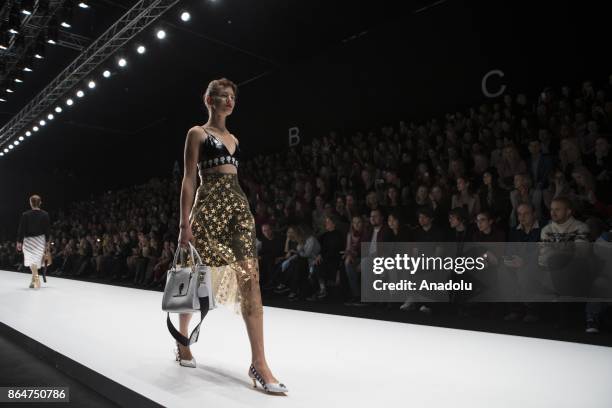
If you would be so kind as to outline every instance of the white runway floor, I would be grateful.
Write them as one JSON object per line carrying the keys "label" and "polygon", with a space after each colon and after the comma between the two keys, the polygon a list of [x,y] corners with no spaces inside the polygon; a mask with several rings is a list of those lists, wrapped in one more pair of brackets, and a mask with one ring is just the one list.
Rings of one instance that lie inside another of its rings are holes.
{"label": "white runway floor", "polygon": [[522,407],[612,408],[612,348],[554,341],[321,314],[266,307],[264,311],[267,357],[274,374],[291,389],[287,396],[270,396],[253,389],[246,373],[251,359],[249,345],[242,319],[224,308],[211,311],[205,320],[199,342],[191,348],[199,364],[196,369],[179,367],[174,360],[173,341],[165,326],[165,315],[160,308],[162,293],[51,277],[38,291],[28,289],[29,279],[27,274],[0,271],[0,321],[62,354],[166,407],[325,407],[335,405],[346,407]]}

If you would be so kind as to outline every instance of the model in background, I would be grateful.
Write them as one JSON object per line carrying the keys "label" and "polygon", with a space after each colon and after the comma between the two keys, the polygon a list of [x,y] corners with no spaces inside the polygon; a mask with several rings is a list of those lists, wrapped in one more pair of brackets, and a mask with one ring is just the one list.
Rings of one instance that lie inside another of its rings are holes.
{"label": "model in background", "polygon": [[43,256],[48,248],[48,244],[50,228],[50,221],[48,213],[40,208],[42,202],[40,196],[36,195],[32,195],[29,199],[31,209],[23,213],[19,225],[17,243],[17,251],[23,251],[24,257],[24,266],[30,267],[32,274],[32,278],[29,288],[41,288],[40,279],[38,273],[43,266]]}

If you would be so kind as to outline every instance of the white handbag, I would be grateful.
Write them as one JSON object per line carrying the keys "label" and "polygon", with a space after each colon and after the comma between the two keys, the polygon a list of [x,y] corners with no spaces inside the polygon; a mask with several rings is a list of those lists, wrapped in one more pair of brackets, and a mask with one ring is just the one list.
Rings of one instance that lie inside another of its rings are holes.
{"label": "white handbag", "polygon": [[[178,246],[171,266],[167,273],[167,278],[162,301],[162,310],[167,312],[167,326],[172,336],[180,343],[185,346],[195,343],[198,339],[201,324],[208,311],[216,307],[212,290],[211,277],[211,270],[209,266],[204,265],[195,247],[189,242],[189,255],[190,263],[188,267],[183,261],[183,249]],[[200,311],[201,319],[188,338],[184,336],[175,328],[170,319],[169,313],[192,313]],[[180,255],[181,260],[180,264],[176,264]]]}

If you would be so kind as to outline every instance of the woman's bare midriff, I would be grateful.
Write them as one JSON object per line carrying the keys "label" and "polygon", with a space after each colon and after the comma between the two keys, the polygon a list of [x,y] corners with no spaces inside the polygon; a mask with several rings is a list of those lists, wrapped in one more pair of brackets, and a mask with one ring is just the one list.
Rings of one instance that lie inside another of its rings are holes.
{"label": "woman's bare midriff", "polygon": [[219,174],[217,173],[226,174],[237,174],[237,169],[234,165],[230,164],[224,164],[215,167],[202,170],[202,173],[207,174]]}

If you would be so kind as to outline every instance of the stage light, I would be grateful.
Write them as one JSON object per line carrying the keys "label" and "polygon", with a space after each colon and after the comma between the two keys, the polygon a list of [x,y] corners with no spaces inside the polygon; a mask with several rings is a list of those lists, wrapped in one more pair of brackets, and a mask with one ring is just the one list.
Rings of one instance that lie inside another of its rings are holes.
{"label": "stage light", "polygon": [[9,12],[8,25],[8,29],[9,33],[14,34],[18,34],[21,26],[21,20],[20,15],[19,8],[16,3],[15,3]]}
{"label": "stage light", "polygon": [[17,70],[9,77],[11,78],[17,83],[22,83],[24,79],[24,75],[22,71],[21,70]]}
{"label": "stage light", "polygon": [[147,51],[146,50],[145,46],[141,45],[137,47],[137,51],[139,54],[143,54]]}
{"label": "stage light", "polygon": [[26,133],[25,133],[27,137],[30,137],[32,133],[30,131],[26,131]]}
{"label": "stage light", "polygon": [[27,72],[33,72],[34,60],[32,53],[28,49],[28,51],[23,60],[18,66],[22,71]]}
{"label": "stage light", "polygon": [[84,96],[84,92],[82,90],[78,90],[76,94],[78,96],[76,97],[82,98]]}
{"label": "stage light", "polygon": [[57,43],[59,36],[59,28],[58,30],[59,23],[56,17],[53,17],[49,23],[47,30],[47,43],[55,45]]}
{"label": "stage light", "polygon": [[157,38],[161,40],[165,38],[166,36],[166,32],[163,30],[158,30],[156,34]]}
{"label": "stage light", "polygon": [[25,140],[23,136],[20,136],[19,139],[19,141],[21,141]]}
{"label": "stage light", "polygon": [[72,106],[74,102],[73,101],[73,100],[69,98],[69,99],[66,100],[66,105],[71,106]]}
{"label": "stage light", "polygon": [[39,123],[41,126],[45,126],[46,125],[46,121],[44,120],[40,120]]}
{"label": "stage light", "polygon": [[109,78],[111,76],[111,72],[109,70],[105,70],[103,73],[103,75],[105,78]]}
{"label": "stage light", "polygon": [[54,115],[50,113],[50,114],[47,115],[48,120],[52,120],[54,119]]}
{"label": "stage light", "polygon": [[191,17],[189,12],[186,12],[186,11],[181,14],[181,20],[185,22],[189,21]]}
{"label": "stage light", "polygon": [[81,8],[86,9],[90,7],[86,2],[81,2],[77,5]]}
{"label": "stage light", "polygon": [[33,0],[22,0],[21,3],[21,12],[25,15],[30,15],[33,13],[34,9],[34,5],[35,1]]}
{"label": "stage light", "polygon": [[5,50],[8,48],[10,39],[8,34],[3,30],[0,33],[0,49]]}
{"label": "stage light", "polygon": [[96,87],[96,83],[93,81],[89,81],[88,86],[90,89],[94,89]]}
{"label": "stage light", "polygon": [[70,23],[72,19],[73,15],[74,5],[74,1],[67,1],[66,3],[61,9],[59,14],[60,18],[60,25],[65,28],[71,28],[71,24]]}
{"label": "stage light", "polygon": [[57,113],[61,113],[62,112],[62,108],[58,106],[55,108],[55,112]]}
{"label": "stage light", "polygon": [[45,40],[44,38],[41,34],[36,40],[35,45],[34,43],[33,49],[34,57],[38,59],[43,59],[45,54]]}
{"label": "stage light", "polygon": [[118,60],[118,64],[120,67],[124,67],[128,64],[127,63],[126,59],[122,58]]}

